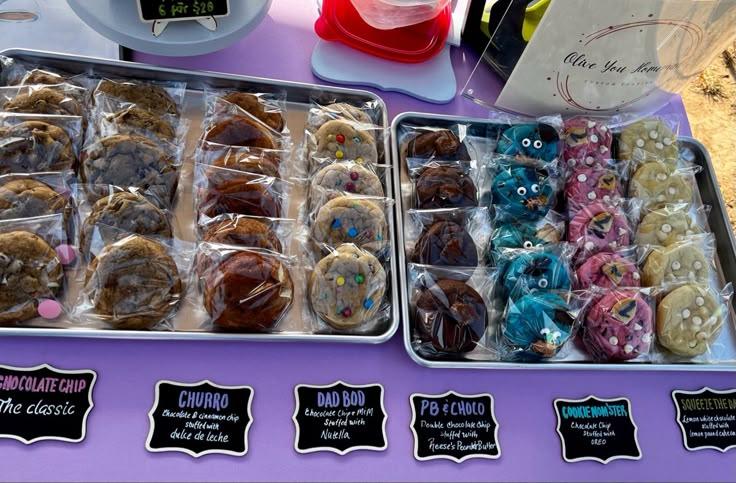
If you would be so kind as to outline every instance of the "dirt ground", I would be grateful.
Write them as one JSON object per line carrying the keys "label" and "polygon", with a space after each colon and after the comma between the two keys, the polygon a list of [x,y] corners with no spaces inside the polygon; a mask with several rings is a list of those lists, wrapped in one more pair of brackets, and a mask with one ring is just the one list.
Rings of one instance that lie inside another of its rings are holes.
{"label": "dirt ground", "polygon": [[736,41],[731,48],[716,59],[712,65],[689,85],[682,95],[694,137],[702,142],[710,153],[727,207],[732,225],[736,230],[736,67]]}

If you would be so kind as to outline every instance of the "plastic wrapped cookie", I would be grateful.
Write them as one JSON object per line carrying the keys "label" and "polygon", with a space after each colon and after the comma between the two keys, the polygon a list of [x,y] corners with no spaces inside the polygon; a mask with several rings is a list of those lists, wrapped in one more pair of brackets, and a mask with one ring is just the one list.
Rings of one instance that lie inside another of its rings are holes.
{"label": "plastic wrapped cookie", "polygon": [[662,121],[658,119],[651,118],[638,121],[624,128],[620,135],[618,154],[620,159],[625,160],[645,161],[651,158],[666,161],[672,169],[676,168],[679,155],[679,151],[676,134]]}
{"label": "plastic wrapped cookie", "polygon": [[279,141],[276,137],[271,129],[256,119],[245,115],[239,115],[220,120],[208,127],[204,134],[203,139],[208,142],[229,146],[235,146],[256,148],[273,150],[278,147]]}
{"label": "plastic wrapped cookie", "polygon": [[606,361],[613,362],[633,359],[649,352],[652,340],[653,328],[653,314],[647,299],[637,290],[624,290],[614,290],[602,296],[592,307],[587,314],[584,324],[583,341],[587,350],[596,361]]}
{"label": "plastic wrapped cookie", "polygon": [[465,228],[461,225],[452,221],[440,221],[434,223],[423,232],[415,244],[411,257],[411,262],[428,265],[473,267],[478,265],[478,249],[473,239]]}
{"label": "plastic wrapped cookie", "polygon": [[457,208],[478,206],[477,188],[470,176],[457,166],[430,166],[422,170],[417,179],[415,189],[418,208],[423,209]]}
{"label": "plastic wrapped cookie", "polygon": [[684,239],[688,236],[702,233],[702,229],[698,225],[685,209],[671,209],[666,207],[652,211],[644,216],[637,229],[635,239],[636,244],[641,245],[655,245],[666,246]]}
{"label": "plastic wrapped cookie", "polygon": [[726,304],[718,301],[708,288],[693,284],[688,284],[673,290],[660,301],[657,307],[656,333],[660,344],[672,352],[682,356],[692,357],[706,353],[719,334],[723,324],[723,318]]}
{"label": "plastic wrapped cookie", "polygon": [[68,201],[65,196],[53,189],[47,184],[28,178],[12,179],[0,186],[0,220],[27,218],[62,213],[68,206]]}
{"label": "plastic wrapped cookie", "polygon": [[500,256],[505,259],[509,259],[504,271],[504,276],[502,277],[505,294],[510,294],[519,283],[530,289],[538,288],[550,290],[557,289],[568,290],[572,287],[568,263],[562,254],[555,251],[549,251],[539,250],[535,251],[509,250]]}
{"label": "plastic wrapped cookie", "polygon": [[321,194],[320,191],[324,191],[328,197],[334,197],[335,193],[345,192],[369,196],[384,196],[384,191],[379,177],[371,170],[358,163],[352,162],[331,163],[316,173],[311,182],[312,192],[313,197],[319,198]]}
{"label": "plastic wrapped cookie", "polygon": [[601,121],[582,117],[575,117],[565,120],[563,130],[563,136],[565,143],[563,154],[564,163],[570,168],[575,169],[582,167],[605,166],[605,161],[612,158],[611,150],[613,138],[611,129]]}
{"label": "plastic wrapped cookie", "polygon": [[508,248],[524,248],[528,249],[558,243],[562,240],[564,224],[560,227],[544,219],[535,222],[521,223],[503,223],[494,228],[491,237],[491,246],[493,250]]}
{"label": "plastic wrapped cookie", "polygon": [[589,254],[601,251],[606,251],[629,245],[630,239],[630,227],[627,219],[621,207],[602,203],[594,203],[581,208],[570,221],[568,229],[568,240],[575,241]]}
{"label": "plastic wrapped cookie", "polygon": [[625,257],[617,253],[609,252],[602,252],[593,255],[588,258],[577,268],[576,272],[579,288],[584,289],[588,289],[594,286],[610,289],[621,287],[640,287],[642,278],[638,269],[634,263]]}
{"label": "plastic wrapped cookie", "polygon": [[566,185],[565,191],[569,206],[579,207],[597,201],[609,202],[623,197],[624,191],[618,173],[614,170],[597,167],[584,167],[569,175]]}
{"label": "plastic wrapped cookie", "polygon": [[319,161],[324,160],[350,160],[360,163],[376,163],[378,158],[376,142],[371,130],[372,126],[367,126],[342,120],[333,120],[326,123],[319,128],[315,135],[317,145],[315,151],[311,155],[312,159]]}
{"label": "plastic wrapped cookie", "polygon": [[438,160],[459,161],[469,161],[471,158],[467,147],[458,137],[455,133],[448,129],[432,129],[421,133],[402,143],[401,154],[403,163],[410,158],[418,158]]}
{"label": "plastic wrapped cookie", "polygon": [[712,255],[710,261],[706,256],[702,247],[691,241],[680,241],[664,247],[653,247],[647,257],[643,267],[643,281],[646,286],[655,286],[671,282],[688,282],[707,283],[711,274]]}
{"label": "plastic wrapped cookie", "polygon": [[370,124],[373,122],[369,114],[360,108],[349,104],[340,102],[341,103],[333,103],[325,106],[313,105],[308,113],[307,128],[313,132],[315,132],[326,123],[332,120],[344,120],[356,122],[362,124]]}
{"label": "plastic wrapped cookie", "polygon": [[630,197],[635,198],[651,199],[660,202],[676,202],[680,201],[689,202],[693,201],[693,190],[690,177],[678,171],[673,172],[668,164],[660,161],[650,161],[640,166],[630,180],[629,191]]}
{"label": "plastic wrapped cookie", "polygon": [[502,132],[498,141],[496,152],[508,156],[532,159],[548,162],[555,160],[558,156],[560,139],[558,133],[550,126],[542,124],[531,123],[529,124],[520,124],[512,126]]}
{"label": "plastic wrapped cookie", "polygon": [[312,234],[315,242],[335,247],[345,243],[352,243],[375,254],[381,251],[388,245],[388,235],[385,215],[379,202],[384,199],[362,198],[340,196],[329,201],[319,209],[312,230]]}
{"label": "plastic wrapped cookie", "polygon": [[511,216],[523,220],[530,220],[542,218],[548,213],[556,201],[554,181],[547,170],[524,164],[519,164],[500,162],[491,185],[492,204],[498,207]]}
{"label": "plastic wrapped cookie", "polygon": [[60,307],[55,300],[63,289],[64,270],[55,250],[42,238],[26,231],[12,231],[0,234],[0,276],[4,282],[0,286],[0,325],[21,322],[38,316],[40,303],[44,300],[48,300]]}
{"label": "plastic wrapped cookie", "polygon": [[149,111],[160,115],[164,114],[179,115],[179,107],[174,99],[165,88],[153,84],[140,82],[122,81],[116,81],[108,79],[103,79],[97,86],[94,93],[95,96],[104,95],[117,99],[126,103],[133,104]]}
{"label": "plastic wrapped cookie", "polygon": [[72,140],[64,129],[41,121],[27,121],[12,126],[0,127],[0,174],[13,173],[30,173],[48,171],[58,171],[70,169],[76,164],[77,159]]}
{"label": "plastic wrapped cookie", "polygon": [[573,334],[574,320],[570,313],[571,309],[567,300],[555,292],[537,290],[522,296],[515,300],[509,300],[502,323],[502,341],[514,358],[531,359],[549,358],[556,355]]}
{"label": "plastic wrapped cookie", "polygon": [[334,328],[343,330],[357,327],[375,318],[383,301],[386,288],[386,273],[378,260],[369,253],[352,244],[344,244],[339,246],[331,253],[318,262],[311,275],[309,285],[309,299],[311,307],[320,318]]}
{"label": "plastic wrapped cookie", "polygon": [[440,279],[422,291],[416,302],[415,326],[423,335],[431,340],[434,348],[439,351],[450,353],[466,353],[473,350],[485,332],[488,322],[488,311],[486,305],[481,296],[477,291],[462,281],[454,280]]}

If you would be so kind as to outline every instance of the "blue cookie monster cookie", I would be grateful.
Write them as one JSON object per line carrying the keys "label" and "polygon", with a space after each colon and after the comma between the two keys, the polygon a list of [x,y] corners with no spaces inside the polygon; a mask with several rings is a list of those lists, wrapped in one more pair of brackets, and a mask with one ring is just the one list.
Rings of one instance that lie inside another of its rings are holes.
{"label": "blue cookie monster cookie", "polygon": [[548,213],[554,203],[554,188],[549,175],[545,170],[523,165],[509,164],[502,164],[494,177],[491,188],[492,204],[496,205],[512,216],[522,220],[537,219],[543,217]]}
{"label": "blue cookie monster cookie", "polygon": [[531,359],[547,358],[555,356],[571,336],[574,320],[570,313],[570,307],[565,300],[554,292],[542,291],[534,291],[515,300],[509,300],[506,315],[502,328],[504,342],[510,350],[516,353],[516,357]]}
{"label": "blue cookie monster cookie", "polygon": [[541,251],[539,252],[524,252],[517,255],[513,260],[509,262],[504,272],[503,284],[506,295],[510,294],[519,281],[523,280],[527,289],[569,290],[571,286],[571,281],[567,264],[554,253]]}
{"label": "blue cookie monster cookie", "polygon": [[524,248],[528,249],[553,244],[559,243],[561,237],[561,233],[555,229],[552,224],[544,224],[540,227],[537,223],[526,224],[518,223],[508,223],[497,226],[493,231],[491,237],[491,245],[492,249],[497,250],[503,248]]}
{"label": "blue cookie monster cookie", "polygon": [[536,159],[548,162],[555,160],[558,156],[560,138],[557,132],[550,126],[538,124],[519,124],[506,129],[502,132],[496,148],[496,152],[505,155]]}

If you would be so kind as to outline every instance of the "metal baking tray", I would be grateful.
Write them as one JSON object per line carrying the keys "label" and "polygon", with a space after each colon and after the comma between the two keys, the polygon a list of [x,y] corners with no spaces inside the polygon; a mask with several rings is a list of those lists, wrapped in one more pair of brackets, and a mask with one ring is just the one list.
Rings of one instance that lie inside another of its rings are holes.
{"label": "metal baking tray", "polygon": [[[711,363],[686,363],[660,364],[641,362],[615,363],[595,363],[586,358],[583,352],[574,350],[566,359],[536,363],[528,363],[497,361],[432,359],[412,348],[411,313],[408,290],[408,278],[405,252],[399,250],[399,280],[401,299],[401,316],[403,320],[403,337],[405,348],[412,360],[421,365],[436,368],[510,369],[625,370],[673,370],[696,371],[736,371],[736,313],[734,309],[735,297],[729,309],[731,323],[726,322],[716,342],[725,348],[722,353],[724,361]],[[712,207],[707,220],[710,229],[715,235],[717,252],[716,263],[721,284],[732,282],[736,287],[736,241],[709,154],[701,143],[690,137],[680,137],[681,155],[704,168],[696,177],[702,203]],[[399,194],[396,202],[401,205],[397,211],[398,235],[400,246],[404,245],[404,218],[412,202],[411,184],[407,167],[402,165],[399,155],[401,129],[403,125],[448,127],[459,122],[470,125],[469,133],[482,136],[499,121],[413,112],[407,112],[395,117],[391,127],[391,144],[395,184],[394,191]]]}
{"label": "metal baking tray", "polygon": [[[301,143],[311,96],[326,96],[357,105],[368,102],[374,103],[379,111],[380,125],[387,131],[378,153],[383,152],[384,187],[387,197],[395,198],[393,172],[389,164],[388,115],[384,100],[369,91],[220,73],[167,68],[137,63],[22,49],[9,49],[0,54],[27,62],[64,70],[71,73],[83,73],[92,68],[97,75],[145,80],[168,81],[185,81],[187,85],[183,117],[190,120],[186,151],[177,194],[176,215],[186,241],[195,241],[192,204],[193,154],[195,144],[201,133],[200,126],[203,114],[203,90],[207,87],[272,91],[276,89],[287,91],[286,121],[295,146]],[[0,336],[44,336],[135,339],[224,340],[339,342],[350,343],[381,343],[386,341],[398,330],[400,299],[395,275],[400,265],[400,259],[392,253],[389,269],[391,273],[388,291],[391,304],[391,318],[368,333],[345,334],[309,333],[302,329],[302,286],[295,278],[295,294],[293,306],[285,319],[280,323],[276,333],[241,333],[209,332],[193,324],[194,304],[183,303],[174,320],[175,331],[137,331],[89,328],[58,328],[47,322],[43,327],[33,326],[0,327]],[[305,198],[304,189],[294,185],[287,214],[288,218],[297,218],[297,213]],[[395,252],[400,252],[401,243],[396,239],[396,205],[388,213],[389,234]],[[291,255],[296,253],[296,244],[292,241]]]}

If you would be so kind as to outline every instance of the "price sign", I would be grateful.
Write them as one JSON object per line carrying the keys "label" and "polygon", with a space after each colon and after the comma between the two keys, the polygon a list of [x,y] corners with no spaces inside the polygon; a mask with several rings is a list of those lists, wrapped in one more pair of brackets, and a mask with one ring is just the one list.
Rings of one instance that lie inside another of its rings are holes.
{"label": "price sign", "polygon": [[490,394],[465,395],[450,391],[440,395],[413,394],[410,398],[412,414],[411,429],[414,435],[414,456],[417,460],[448,459],[460,463],[471,458],[480,458],[495,459],[500,457],[501,453],[497,438],[498,424],[495,418],[493,399]]}
{"label": "price sign", "polygon": [[677,421],[683,435],[683,444],[687,450],[694,451],[709,448],[723,452],[736,447],[736,390],[720,391],[705,387],[697,392],[676,390],[671,393],[677,410]]}
{"label": "price sign", "polygon": [[296,431],[295,440],[295,450],[300,453],[308,453],[322,451],[328,451],[343,455],[356,450],[384,451],[387,447],[386,428],[387,416],[384,407],[383,387],[378,384],[355,386],[340,381],[328,386],[297,385],[294,390],[296,402],[293,417]]}
{"label": "price sign", "polygon": [[630,401],[626,398],[612,399],[600,399],[594,396],[579,400],[554,399],[554,407],[557,417],[557,432],[562,442],[562,454],[565,461],[572,462],[591,460],[605,464],[616,459],[627,459],[636,460],[641,459],[641,452],[637,437],[638,428],[633,420]]}
{"label": "price sign", "polygon": [[216,17],[228,16],[230,11],[229,0],[137,0],[139,16],[143,23],[152,23],[152,31],[155,36],[160,35],[167,26],[168,22],[193,20],[214,31],[217,27]]}
{"label": "price sign", "polygon": [[85,439],[87,418],[93,407],[92,392],[97,377],[95,372],[91,370],[66,371],[45,364],[30,368],[22,368],[0,365],[0,438],[12,438],[28,444],[43,440],[57,440],[76,443]]}
{"label": "price sign", "polygon": [[213,452],[241,457],[248,452],[248,432],[253,420],[251,413],[253,390],[250,386],[222,386],[206,380],[192,384],[181,383],[170,381],[159,381],[156,386],[154,403],[149,415],[150,427],[145,449],[151,452],[180,451],[196,458]]}

